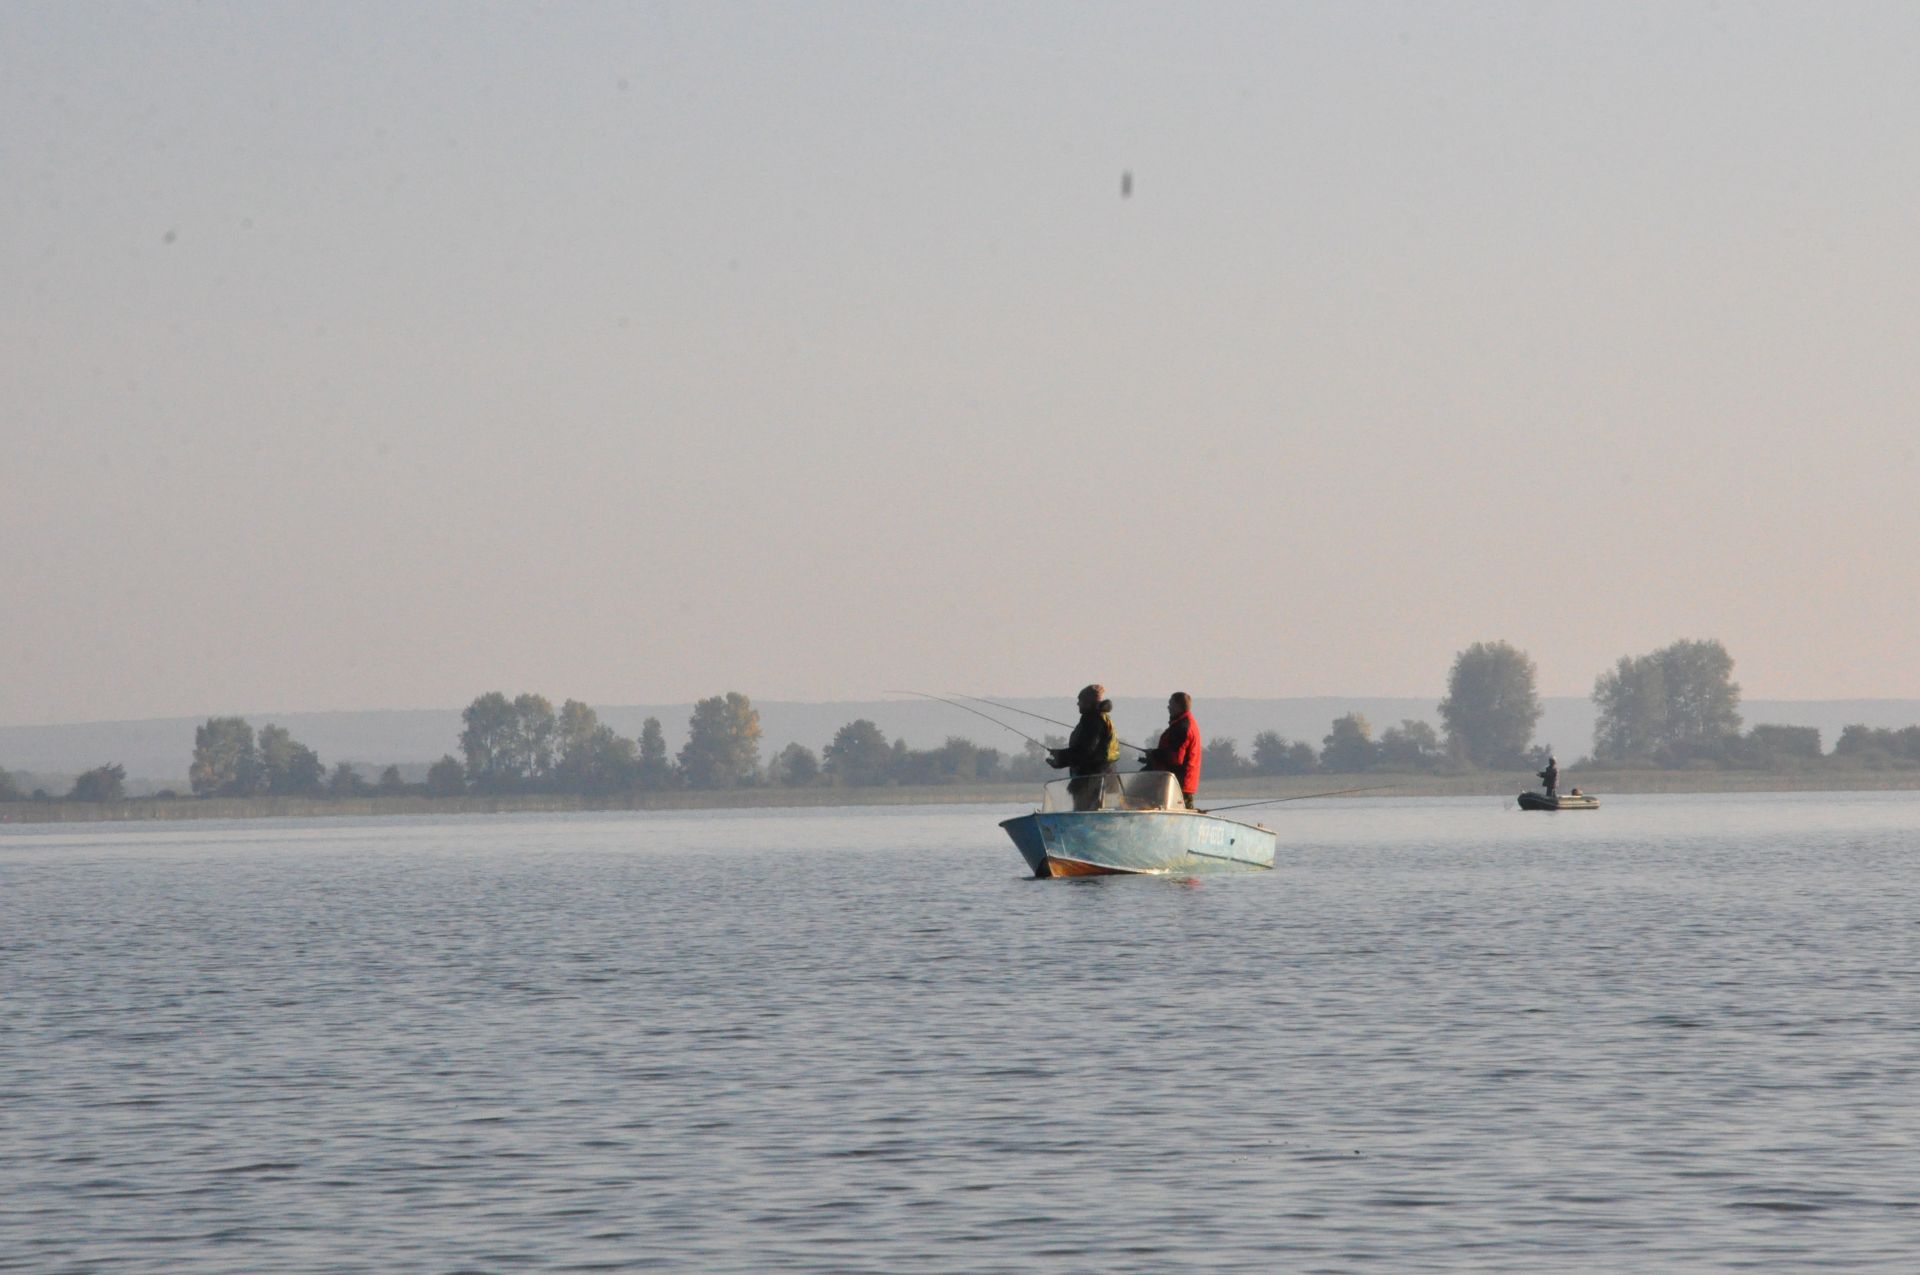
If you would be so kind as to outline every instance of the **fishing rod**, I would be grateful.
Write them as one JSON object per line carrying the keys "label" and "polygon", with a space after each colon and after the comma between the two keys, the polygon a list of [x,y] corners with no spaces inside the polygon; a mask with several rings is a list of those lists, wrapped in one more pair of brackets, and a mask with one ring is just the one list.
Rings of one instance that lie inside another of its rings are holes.
{"label": "fishing rod", "polygon": [[974,714],[1017,735],[1040,748],[1049,749],[1048,745],[1013,726],[970,706],[942,696],[916,691],[890,691],[886,694],[905,694],[938,701]]}
{"label": "fishing rod", "polygon": [[1208,813],[1317,798],[1329,797],[1396,788],[1401,785],[1374,785],[1340,790],[1266,799],[1255,801],[1208,807]]}
{"label": "fishing rod", "polygon": [[[1022,714],[1043,721],[1070,729],[1074,728],[1072,724],[1057,720],[1032,711],[980,697],[955,693],[962,698],[990,705],[1004,710]],[[1116,742],[1145,756],[1150,750],[1124,740],[1119,740],[1116,735]]]}

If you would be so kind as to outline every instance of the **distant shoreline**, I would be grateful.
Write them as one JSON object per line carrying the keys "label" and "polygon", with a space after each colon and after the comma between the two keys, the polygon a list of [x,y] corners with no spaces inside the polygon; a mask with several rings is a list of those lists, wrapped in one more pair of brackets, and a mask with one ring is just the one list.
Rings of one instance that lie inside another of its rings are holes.
{"label": "distant shoreline", "polygon": [[[13,773],[23,794],[39,788],[64,797],[76,776],[103,763],[123,765],[129,786],[143,795],[166,789],[188,792],[187,769],[204,716],[0,727],[0,765]],[[462,712],[456,708],[315,712],[252,708],[240,715],[257,725],[276,723],[332,765],[344,759],[370,782],[389,764],[399,764],[406,779],[418,782],[434,760],[449,752],[461,758]],[[1009,755],[1018,751],[1017,739],[943,702],[915,699],[803,702],[753,699],[762,725],[761,757],[770,760],[791,742],[816,752],[852,720],[871,720],[891,742],[904,738],[912,749],[934,748],[956,734]],[[1234,739],[1247,756],[1258,733],[1271,731],[1319,749],[1332,721],[1349,712],[1362,713],[1381,731],[1408,718],[1440,728],[1437,690],[1430,696],[1359,695],[1247,698],[1203,696],[1201,718],[1207,739]],[[1816,727],[1829,753],[1848,723],[1895,730],[1920,722],[1920,699],[1763,700],[1743,695],[1740,710],[1749,723]],[[1544,696],[1533,738],[1569,761],[1590,752],[1597,712],[1589,696]],[[683,745],[692,702],[595,706],[603,722],[624,738],[638,736],[649,716],[662,722],[669,756]],[[1165,721],[1164,697],[1116,696],[1115,721],[1123,739],[1146,741]],[[1010,709],[1056,717],[1071,709],[1070,697],[1000,697]]]}
{"label": "distant shoreline", "polygon": [[[982,785],[786,788],[656,792],[596,797],[561,794],[473,795],[437,798],[414,795],[328,799],[295,797],[132,799],[111,803],[25,801],[0,804],[0,824],[36,824],[304,818],[849,807],[961,804],[1028,805],[1037,799],[1038,787],[1028,782]],[[1576,785],[1596,795],[1920,790],[1920,769],[1823,773],[1716,771],[1607,771],[1584,769],[1563,777],[1562,791]],[[1453,776],[1366,774],[1243,778],[1202,787],[1202,805],[1274,797],[1298,798],[1340,789],[1383,786],[1355,797],[1459,796],[1512,796],[1533,785],[1531,775],[1496,773]]]}

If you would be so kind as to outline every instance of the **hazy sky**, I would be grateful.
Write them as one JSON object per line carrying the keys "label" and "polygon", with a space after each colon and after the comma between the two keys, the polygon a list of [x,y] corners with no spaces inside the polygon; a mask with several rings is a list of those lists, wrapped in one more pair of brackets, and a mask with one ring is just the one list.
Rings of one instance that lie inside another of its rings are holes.
{"label": "hazy sky", "polygon": [[1126,695],[1434,694],[1463,645],[1501,637],[1535,657],[1543,694],[1584,695],[1614,659],[1688,637],[1724,640],[1752,697],[1920,696],[1920,5],[1894,4],[422,4],[12,3],[0,14],[0,723],[237,711],[457,705],[490,688],[609,703],[673,701],[735,688],[765,699],[867,698],[893,688],[1064,695],[1094,676]]}

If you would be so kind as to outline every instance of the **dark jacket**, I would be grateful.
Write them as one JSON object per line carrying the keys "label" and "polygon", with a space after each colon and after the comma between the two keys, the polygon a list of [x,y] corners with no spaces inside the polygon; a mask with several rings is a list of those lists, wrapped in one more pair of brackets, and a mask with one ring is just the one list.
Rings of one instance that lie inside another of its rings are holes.
{"label": "dark jacket", "polygon": [[1184,794],[1196,794],[1200,783],[1202,764],[1202,744],[1200,731],[1190,710],[1170,722],[1154,749],[1150,750],[1145,759],[1147,768],[1173,772]]}
{"label": "dark jacket", "polygon": [[1071,775],[1091,775],[1111,772],[1118,757],[1118,744],[1110,716],[1112,705],[1110,700],[1102,700],[1093,712],[1082,713],[1065,747],[1053,751],[1053,764],[1067,767]]}

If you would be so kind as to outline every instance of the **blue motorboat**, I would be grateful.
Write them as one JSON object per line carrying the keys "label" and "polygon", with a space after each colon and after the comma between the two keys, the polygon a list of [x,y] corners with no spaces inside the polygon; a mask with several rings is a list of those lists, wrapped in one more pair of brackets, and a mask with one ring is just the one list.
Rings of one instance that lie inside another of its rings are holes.
{"label": "blue motorboat", "polygon": [[1040,810],[1001,822],[1035,877],[1178,873],[1223,869],[1271,869],[1276,847],[1276,834],[1266,827],[1189,809],[1173,776],[1164,771],[1060,779],[1045,785]]}

